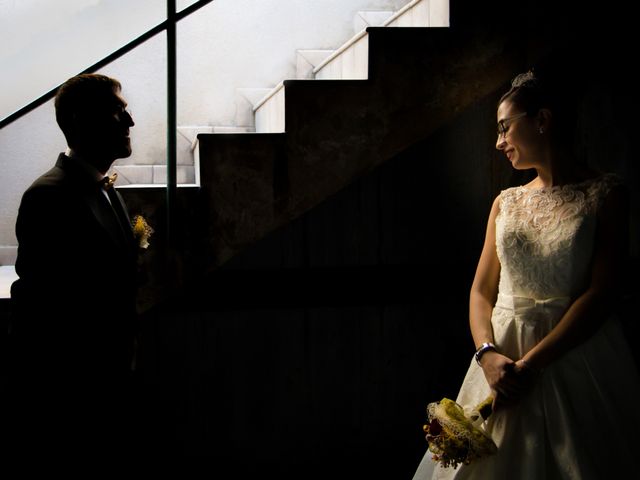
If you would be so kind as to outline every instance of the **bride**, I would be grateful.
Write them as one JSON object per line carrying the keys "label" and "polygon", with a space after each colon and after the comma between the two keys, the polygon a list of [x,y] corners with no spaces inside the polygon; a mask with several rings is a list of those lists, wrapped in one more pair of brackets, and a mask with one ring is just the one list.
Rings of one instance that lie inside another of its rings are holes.
{"label": "bride", "polygon": [[433,461],[428,450],[413,479],[588,479],[625,478],[638,468],[634,460],[640,441],[640,411],[635,403],[640,399],[640,384],[634,360],[613,311],[620,288],[628,238],[628,205],[626,191],[614,175],[603,175],[576,165],[565,147],[566,121],[553,93],[531,72],[518,75],[499,103],[497,149],[502,151],[515,169],[535,169],[537,176],[531,183],[502,191],[491,207],[485,241],[470,294],[470,329],[477,349],[456,401],[468,410],[492,394],[494,411],[481,428],[495,440],[498,453],[455,468],[445,468]]}

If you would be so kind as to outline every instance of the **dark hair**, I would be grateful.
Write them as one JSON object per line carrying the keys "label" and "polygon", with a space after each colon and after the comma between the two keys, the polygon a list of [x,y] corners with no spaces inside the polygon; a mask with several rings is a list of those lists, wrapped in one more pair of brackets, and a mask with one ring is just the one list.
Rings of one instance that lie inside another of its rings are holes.
{"label": "dark hair", "polygon": [[89,114],[98,109],[104,101],[111,98],[114,93],[118,93],[121,89],[121,85],[118,80],[99,74],[82,74],[71,78],[58,88],[55,99],[56,120],[68,141],[71,141],[72,129],[75,117]]}
{"label": "dark hair", "polygon": [[524,111],[529,115],[535,115],[542,108],[547,108],[552,109],[553,105],[550,93],[546,89],[544,84],[534,74],[531,69],[529,72],[520,74],[515,77],[511,84],[511,88],[500,98],[499,105],[505,101],[509,101]]}
{"label": "dark hair", "polygon": [[519,74],[512,80],[511,87],[499,100],[498,106],[505,101],[511,102],[522,111],[526,112],[530,116],[535,116],[541,109],[546,108],[552,112],[554,129],[551,133],[557,141],[564,143],[573,141],[573,136],[575,125],[575,110],[572,104],[572,95],[570,91],[561,93],[551,80],[549,75],[540,75],[532,69],[527,72]]}

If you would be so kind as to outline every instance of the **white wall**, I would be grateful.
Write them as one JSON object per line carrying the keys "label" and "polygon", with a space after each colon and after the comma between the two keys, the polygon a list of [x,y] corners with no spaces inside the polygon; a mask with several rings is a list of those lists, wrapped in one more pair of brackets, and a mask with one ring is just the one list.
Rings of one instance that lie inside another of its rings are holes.
{"label": "white wall", "polygon": [[9,91],[12,95],[3,95],[0,99],[0,116],[5,117],[56,86],[67,78],[86,68],[164,20],[166,13],[165,0],[0,0],[0,63],[3,73],[0,79],[0,86],[3,92]]}
{"label": "white wall", "polygon": [[[272,87],[285,78],[295,78],[296,49],[335,49],[353,35],[354,18],[359,10],[398,10],[410,0],[217,0],[178,24],[178,125],[234,126],[236,122],[236,89],[244,87]],[[53,108],[51,102],[0,130],[0,163],[3,173],[0,179],[0,265],[13,262],[11,250],[1,248],[16,245],[14,226],[21,194],[35,178],[53,165],[58,153],[65,149],[64,140],[55,123]],[[156,173],[161,173],[165,161],[166,83],[165,35],[161,34],[100,71],[119,79],[123,85],[123,94],[128,101],[136,124],[132,131],[133,156],[120,164],[158,165]],[[179,163],[187,164],[191,157],[186,139],[179,137]],[[39,54],[34,60],[38,71],[45,75],[52,58]],[[104,21],[95,28],[109,28]]]}

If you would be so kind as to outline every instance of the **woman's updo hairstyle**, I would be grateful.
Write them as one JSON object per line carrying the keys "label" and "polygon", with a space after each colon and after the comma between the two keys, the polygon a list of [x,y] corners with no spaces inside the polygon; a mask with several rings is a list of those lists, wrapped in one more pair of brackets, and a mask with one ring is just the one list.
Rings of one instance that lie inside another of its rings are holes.
{"label": "woman's updo hairstyle", "polygon": [[541,76],[532,69],[527,72],[518,75],[511,81],[511,87],[500,99],[498,106],[505,101],[509,101],[519,110],[524,112],[533,117],[544,107],[552,112],[552,127],[549,133],[554,141],[566,144],[573,141],[575,122],[575,110],[571,108],[571,92],[560,93],[550,80],[550,76]]}
{"label": "woman's updo hairstyle", "polygon": [[526,111],[529,116],[535,116],[541,108],[548,108],[552,111],[553,104],[550,93],[545,87],[544,83],[534,74],[533,70],[518,75],[511,81],[511,88],[500,98],[499,105],[505,101],[509,101],[522,111]]}

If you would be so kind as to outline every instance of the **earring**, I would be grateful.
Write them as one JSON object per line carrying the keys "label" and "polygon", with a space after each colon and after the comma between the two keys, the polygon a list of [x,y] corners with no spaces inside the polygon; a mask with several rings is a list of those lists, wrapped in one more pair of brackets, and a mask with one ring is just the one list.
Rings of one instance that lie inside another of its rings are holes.
{"label": "earring", "polygon": [[542,127],[539,128],[539,133],[542,134],[544,133],[544,128]]}

